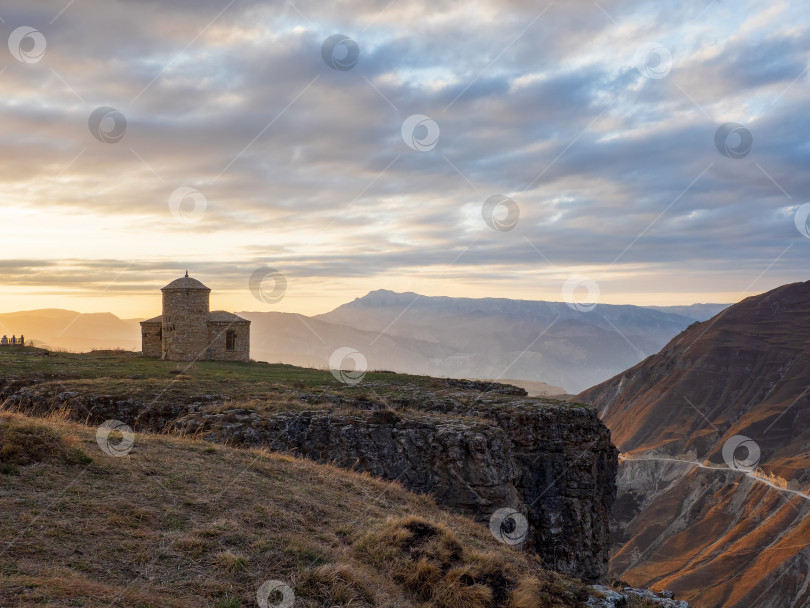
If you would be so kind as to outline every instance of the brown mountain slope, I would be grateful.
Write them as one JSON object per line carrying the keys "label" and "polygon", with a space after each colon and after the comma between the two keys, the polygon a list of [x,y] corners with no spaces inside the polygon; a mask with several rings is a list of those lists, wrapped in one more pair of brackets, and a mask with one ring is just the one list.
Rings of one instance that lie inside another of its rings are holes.
{"label": "brown mountain slope", "polygon": [[[810,282],[787,285],[738,303],[705,322],[693,324],[653,356],[613,378],[578,395],[576,399],[596,406],[626,460],[620,465],[618,498],[614,516],[611,573],[634,584],[672,589],[699,608],[810,608],[810,367]],[[736,450],[732,449],[737,435],[746,437]]]}
{"label": "brown mountain slope", "polygon": [[751,297],[723,311],[709,321],[694,324],[676,337],[660,352],[619,375],[580,394],[578,399],[596,406],[612,433],[614,443],[625,453],[636,453],[651,449],[670,454],[696,453],[698,458],[723,465],[722,446],[731,436],[744,435],[754,440],[761,450],[760,465],[788,480],[795,480],[803,485],[808,483],[810,432],[810,285],[809,281],[784,286],[758,296]]}
{"label": "brown mountain slope", "polygon": [[707,470],[679,462],[627,460],[620,465],[617,481],[619,495],[611,532],[614,543],[610,568],[611,575],[635,584],[644,584],[656,589],[669,589],[699,608],[715,607],[754,608],[805,608],[810,605],[810,546],[810,502],[800,496],[775,489],[737,471],[726,469]]}

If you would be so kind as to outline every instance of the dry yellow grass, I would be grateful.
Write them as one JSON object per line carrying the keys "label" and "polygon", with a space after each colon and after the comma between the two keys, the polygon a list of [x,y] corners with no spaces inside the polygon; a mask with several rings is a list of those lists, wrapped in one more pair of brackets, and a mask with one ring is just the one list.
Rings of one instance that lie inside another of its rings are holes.
{"label": "dry yellow grass", "polygon": [[491,549],[473,549],[446,523],[434,523],[418,516],[390,518],[384,526],[367,533],[354,545],[361,559],[388,574],[410,594],[436,608],[488,608],[492,606],[504,606],[510,608],[549,608],[575,605],[588,597],[585,589],[552,573],[529,569],[513,552]]}
{"label": "dry yellow grass", "polygon": [[47,420],[0,412],[0,465],[7,465],[0,476],[0,606],[19,606],[235,607],[257,606],[256,592],[265,580],[279,580],[295,591],[297,607],[313,608],[317,606],[475,608],[533,608],[580,606],[587,593],[581,584],[543,570],[534,558],[497,542],[484,526],[439,510],[429,497],[413,495],[397,484],[283,455],[211,445],[191,438],[137,434],[133,450],[125,457],[106,456],[96,445],[95,429],[55,418]]}

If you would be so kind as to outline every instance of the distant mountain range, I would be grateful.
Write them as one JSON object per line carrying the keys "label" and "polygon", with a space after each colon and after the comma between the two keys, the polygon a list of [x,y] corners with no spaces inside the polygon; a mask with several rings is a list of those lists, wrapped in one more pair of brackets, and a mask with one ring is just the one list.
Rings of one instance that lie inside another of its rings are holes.
{"label": "distant mountain range", "polygon": [[[325,314],[312,317],[290,313],[268,312],[242,312],[238,314],[252,321],[251,348],[253,359],[323,368],[328,366],[329,356],[338,348],[351,345],[366,357],[369,368],[439,376],[512,380],[526,384],[535,393],[575,392],[602,381],[654,353],[681,330],[726,306],[721,304],[698,304],[686,307],[647,307],[601,304],[589,312],[578,311],[564,303],[487,298],[482,299],[420,296],[416,294],[377,290]],[[140,349],[139,319],[122,320],[109,313],[83,314],[60,310],[43,310],[0,315],[0,331],[10,334],[22,333],[50,346],[79,351],[102,348]]]}
{"label": "distant mountain range", "polygon": [[94,349],[122,348],[128,350],[135,349],[140,350],[140,328],[137,320],[124,320],[110,313],[92,313],[86,314],[60,309],[41,309],[39,310],[0,314],[0,335],[17,336],[24,335],[29,342],[33,340],[40,344],[46,344],[53,348],[61,348],[72,351],[84,352]]}
{"label": "distant mountain range", "polygon": [[[547,382],[563,386],[570,391],[580,390],[623,369],[660,349],[670,338],[698,319],[680,314],[629,305],[600,305],[588,312],[577,311],[566,303],[488,298],[483,299],[434,297],[378,290],[316,318],[402,339],[417,340],[450,353],[429,357],[430,369],[441,375],[486,378],[509,378]],[[431,349],[421,349],[427,356]]]}
{"label": "distant mountain range", "polygon": [[611,431],[613,440],[627,459],[620,465],[619,496],[614,514],[612,574],[638,585],[665,586],[700,607],[775,608],[810,606],[810,343],[810,282],[791,284],[745,300],[680,333],[656,355],[577,396],[577,400],[595,405]]}

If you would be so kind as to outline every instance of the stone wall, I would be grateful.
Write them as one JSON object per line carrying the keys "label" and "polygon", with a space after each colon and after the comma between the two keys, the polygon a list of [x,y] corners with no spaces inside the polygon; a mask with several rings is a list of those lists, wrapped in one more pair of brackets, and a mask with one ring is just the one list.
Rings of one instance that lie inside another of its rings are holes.
{"label": "stone wall", "polygon": [[[222,322],[208,321],[207,347],[205,357],[207,359],[237,361],[250,361],[250,321],[234,322]],[[226,334],[229,330],[235,332],[235,339],[234,350],[226,350]]]}
{"label": "stone wall", "polygon": [[162,353],[162,322],[153,321],[153,322],[141,322],[142,342],[142,355],[149,357],[161,357]]}
{"label": "stone wall", "polygon": [[210,290],[205,289],[163,289],[163,357],[170,360],[183,361],[189,361],[205,357],[205,353],[208,342],[207,316],[209,311],[209,298]]}

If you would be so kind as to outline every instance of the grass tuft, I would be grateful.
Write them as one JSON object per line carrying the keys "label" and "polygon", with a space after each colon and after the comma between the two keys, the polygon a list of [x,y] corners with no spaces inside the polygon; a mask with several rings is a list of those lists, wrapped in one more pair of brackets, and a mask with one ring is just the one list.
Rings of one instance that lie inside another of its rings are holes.
{"label": "grass tuft", "polygon": [[471,549],[463,544],[455,532],[442,523],[434,524],[418,517],[410,516],[391,520],[382,530],[367,533],[356,545],[360,557],[375,567],[387,572],[409,592],[419,599],[439,608],[494,608],[499,605],[514,608],[548,608],[570,606],[587,597],[585,590],[569,583],[559,583],[552,577],[523,577],[505,555]]}
{"label": "grass tuft", "polygon": [[94,460],[75,444],[78,440],[74,437],[66,437],[48,426],[29,422],[22,418],[9,415],[0,415],[0,461],[1,471],[9,475],[18,473],[17,466],[25,466],[45,462],[59,461],[70,464],[86,465]]}
{"label": "grass tuft", "polygon": [[374,589],[371,585],[366,572],[362,569],[346,564],[328,564],[306,571],[302,576],[296,586],[296,595],[300,597],[302,606],[306,608],[314,608],[322,606],[350,606],[358,608],[374,607]]}
{"label": "grass tuft", "polygon": [[230,549],[225,551],[221,552],[214,556],[214,563],[226,571],[232,573],[246,570],[248,565],[248,559],[244,556],[234,553]]}
{"label": "grass tuft", "polygon": [[0,463],[0,474],[12,476],[10,475],[19,475],[19,469],[13,465],[9,463]]}

